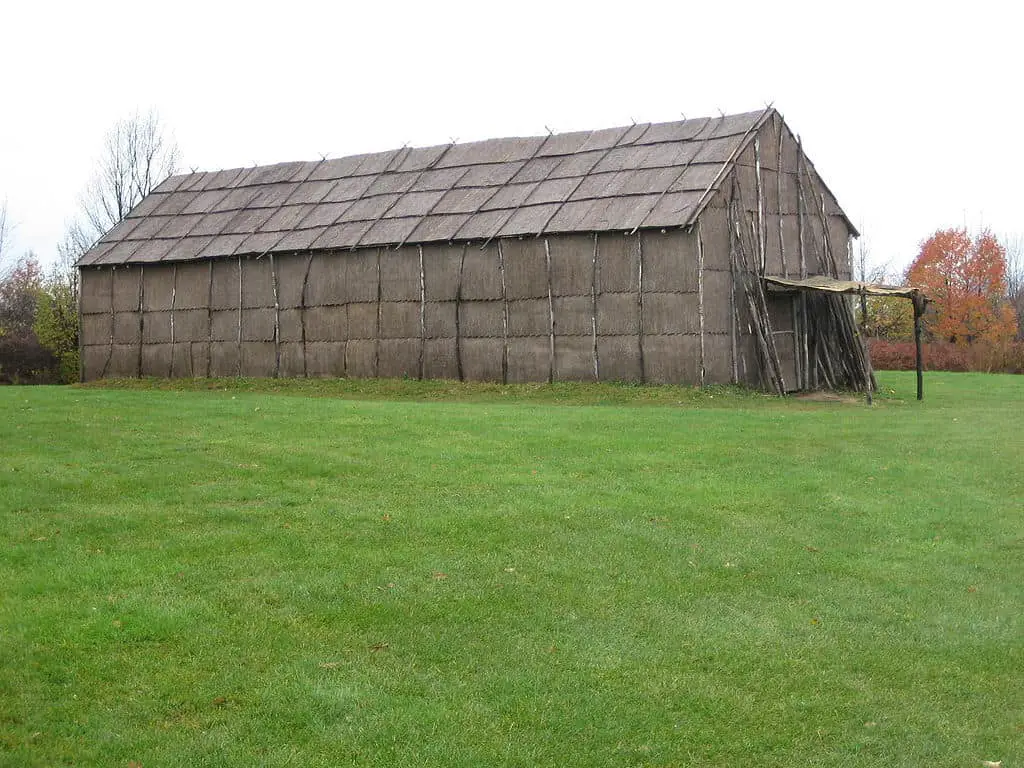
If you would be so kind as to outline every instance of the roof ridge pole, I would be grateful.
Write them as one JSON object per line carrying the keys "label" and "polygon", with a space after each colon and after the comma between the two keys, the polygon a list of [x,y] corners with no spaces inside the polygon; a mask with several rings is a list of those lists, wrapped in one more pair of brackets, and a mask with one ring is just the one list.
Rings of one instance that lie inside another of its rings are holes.
{"label": "roof ridge pole", "polygon": [[544,236],[544,245],[546,262],[547,294],[549,314],[549,361],[548,384],[553,383],[554,379],[555,351],[555,326],[551,274],[551,257],[548,237]]}
{"label": "roof ridge pole", "polygon": [[699,218],[696,225],[698,264],[697,282],[698,294],[698,315],[699,337],[699,365],[698,378],[700,387],[703,388],[705,384],[705,325],[704,302],[704,250],[701,225],[701,221]]}
{"label": "roof ridge pole", "polygon": [[594,244],[592,260],[591,289],[593,356],[594,373],[595,381],[600,381],[599,352],[598,346],[597,323],[597,282],[598,268],[599,236],[596,231],[593,235]]}
{"label": "roof ridge pole", "polygon": [[745,133],[729,157],[722,165],[714,179],[704,191],[680,228],[687,228],[694,222],[709,202],[712,194],[717,191],[726,174],[734,165],[737,157],[746,148],[752,134],[756,133],[767,118],[773,111],[773,107],[769,105]]}
{"label": "roof ridge pole", "polygon": [[502,384],[508,384],[508,363],[509,341],[508,335],[509,313],[506,280],[505,264],[502,245],[502,238],[497,238],[497,249],[501,287],[502,303],[502,330],[503,338],[502,361]]}

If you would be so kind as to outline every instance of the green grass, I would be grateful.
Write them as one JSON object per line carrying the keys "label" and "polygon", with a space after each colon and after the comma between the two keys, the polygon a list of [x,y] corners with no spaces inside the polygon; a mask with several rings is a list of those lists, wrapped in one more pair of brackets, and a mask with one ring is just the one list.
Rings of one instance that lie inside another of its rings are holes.
{"label": "green grass", "polygon": [[721,766],[971,766],[986,758],[1012,768],[1024,762],[1024,377],[929,373],[924,403],[913,401],[913,375],[890,373],[877,404],[772,399],[740,390],[578,385],[504,387],[412,382],[122,382],[119,387],[0,388],[0,765],[209,766]]}

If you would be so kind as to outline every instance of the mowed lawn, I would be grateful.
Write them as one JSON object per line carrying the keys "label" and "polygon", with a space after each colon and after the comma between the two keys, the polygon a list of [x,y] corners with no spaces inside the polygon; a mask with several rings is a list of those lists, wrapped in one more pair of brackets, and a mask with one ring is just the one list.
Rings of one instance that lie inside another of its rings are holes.
{"label": "mowed lawn", "polygon": [[223,390],[0,387],[0,766],[141,766],[978,766],[980,760],[1024,761],[1024,377],[929,373],[925,402],[913,401],[913,374],[881,374],[884,394],[875,404],[781,400],[736,392],[628,387],[482,388],[416,384],[285,383],[286,393],[264,392],[273,383],[222,383]]}

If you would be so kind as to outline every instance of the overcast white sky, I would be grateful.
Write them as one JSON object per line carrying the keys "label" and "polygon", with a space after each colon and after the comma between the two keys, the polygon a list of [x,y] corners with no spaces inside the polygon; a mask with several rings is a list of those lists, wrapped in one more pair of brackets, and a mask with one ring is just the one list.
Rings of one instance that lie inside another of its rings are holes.
{"label": "overcast white sky", "polygon": [[910,263],[919,242],[939,227],[986,225],[999,234],[1024,232],[1024,171],[1021,43],[1024,18],[1013,2],[752,2],[484,2],[174,2],[36,2],[7,3],[0,30],[0,200],[6,198],[17,251],[32,249],[45,261],[51,259],[113,121],[155,107],[180,144],[185,168],[211,169],[352,154],[415,145],[582,129],[757,110],[773,102],[804,141],[806,151],[864,236],[874,262]]}

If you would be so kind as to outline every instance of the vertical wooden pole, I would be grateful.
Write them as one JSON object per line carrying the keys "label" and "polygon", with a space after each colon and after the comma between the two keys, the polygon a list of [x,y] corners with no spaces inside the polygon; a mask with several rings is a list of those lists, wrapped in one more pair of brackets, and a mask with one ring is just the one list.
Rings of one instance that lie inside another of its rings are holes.
{"label": "vertical wooden pole", "polygon": [[456,354],[457,369],[459,381],[464,381],[464,374],[462,356],[461,327],[461,317],[462,291],[465,256],[468,244],[464,244],[461,248],[457,283],[456,298],[455,330]]}
{"label": "vertical wooden pole", "polygon": [[170,309],[170,357],[168,377],[173,379],[174,373],[175,341],[175,329],[174,318],[176,302],[176,293],[177,265],[175,264],[172,269],[172,285]]}
{"label": "vertical wooden pole", "polygon": [[784,220],[782,199],[783,195],[782,179],[783,175],[783,134],[781,118],[776,114],[774,123],[777,135],[776,178],[776,197],[778,220],[778,236],[783,276],[789,277],[784,238]]}
{"label": "vertical wooden pole", "polygon": [[207,310],[208,332],[208,342],[206,368],[206,378],[210,378],[212,371],[213,327],[213,271],[214,263],[211,258],[208,262],[208,291]]}
{"label": "vertical wooden pole", "polygon": [[379,371],[381,340],[382,316],[382,285],[381,262],[381,249],[377,247],[376,252],[377,303],[377,313],[375,339],[374,376],[379,379]]}
{"label": "vertical wooden pole", "polygon": [[77,325],[78,372],[78,380],[80,384],[85,381],[83,338],[82,287],[84,282],[83,277],[85,268],[77,267],[77,277],[78,289],[76,293],[77,299],[76,303]]}
{"label": "vertical wooden pole", "polygon": [[733,217],[733,208],[731,201],[727,211],[729,235],[730,261],[730,292],[729,296],[730,312],[730,337],[732,380],[732,384],[738,384],[739,378],[738,343],[737,344],[738,322],[736,299],[737,283],[737,276],[735,266],[737,255],[736,251],[737,247]]}
{"label": "vertical wooden pole", "polygon": [[508,363],[509,341],[508,335],[509,315],[506,280],[505,263],[501,238],[497,238],[497,249],[501,287],[502,307],[502,338],[503,342],[502,353],[502,384],[508,383]]}
{"label": "vertical wooden pole", "polygon": [[698,217],[696,231],[697,240],[698,270],[697,276],[698,286],[698,315],[699,337],[699,369],[698,373],[699,385],[703,388],[705,381],[705,324],[704,301],[704,250],[700,217]]}
{"label": "vertical wooden pole", "polygon": [[555,326],[553,304],[552,282],[551,275],[551,258],[548,238],[545,236],[544,241],[546,264],[547,288],[547,293],[549,313],[549,367],[548,382],[552,383],[554,379],[555,353]]}
{"label": "vertical wooden pole", "polygon": [[597,316],[597,285],[598,263],[599,235],[595,232],[593,237],[594,239],[593,247],[591,284],[592,312],[592,329],[593,351],[593,362],[595,381],[600,381],[599,351],[598,346],[597,324],[596,320]]}
{"label": "vertical wooden pole", "polygon": [[420,306],[419,319],[420,342],[419,346],[418,365],[418,376],[421,381],[424,377],[424,359],[426,334],[425,323],[425,279],[424,256],[422,245],[418,245],[419,269]]}
{"label": "vertical wooden pole", "polygon": [[140,265],[139,270],[138,309],[138,325],[139,341],[137,363],[137,378],[141,378],[143,367],[143,347],[144,325],[144,265]]}
{"label": "vertical wooden pole", "polygon": [[241,378],[242,372],[242,331],[243,309],[243,275],[242,256],[237,257],[238,281],[238,304],[237,327],[237,358],[236,375]]}
{"label": "vertical wooden pole", "polygon": [[313,252],[308,252],[307,259],[302,288],[300,296],[300,324],[302,351],[303,376],[308,378],[307,349],[306,314],[308,283],[313,257]]}
{"label": "vertical wooden pole", "polygon": [[757,242],[760,271],[760,275],[764,276],[766,272],[766,247],[765,242],[766,238],[765,211],[764,196],[762,178],[762,169],[759,138],[755,137],[754,144],[755,166],[755,184],[757,203]]}
{"label": "vertical wooden pole", "polygon": [[115,266],[110,266],[110,326],[108,352],[106,360],[100,374],[100,378],[105,378],[112,360],[113,350],[115,339],[114,331],[115,329],[115,307],[114,300],[115,278]]}
{"label": "vertical wooden pole", "polygon": [[638,335],[639,357],[641,377],[641,383],[646,383],[646,368],[644,352],[644,323],[643,282],[643,260],[642,233],[638,231],[636,234],[637,242],[638,264]]}
{"label": "vertical wooden pole", "polygon": [[274,335],[275,355],[274,378],[278,378],[280,371],[280,311],[278,279],[274,254],[270,253],[269,255],[274,306]]}
{"label": "vertical wooden pole", "polygon": [[922,328],[921,319],[924,309],[924,301],[916,294],[913,298],[914,320],[914,330],[916,361],[917,400],[923,400],[923,375],[922,338]]}

